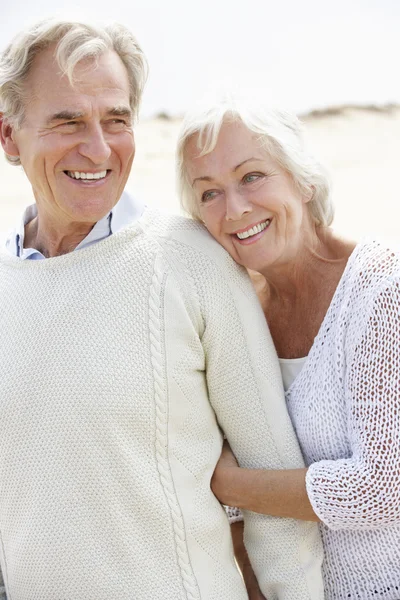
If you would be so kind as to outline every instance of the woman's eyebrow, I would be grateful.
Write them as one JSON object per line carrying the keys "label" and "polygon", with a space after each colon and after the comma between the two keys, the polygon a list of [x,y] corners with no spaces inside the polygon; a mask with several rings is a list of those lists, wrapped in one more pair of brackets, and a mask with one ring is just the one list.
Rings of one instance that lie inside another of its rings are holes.
{"label": "woman's eyebrow", "polygon": [[192,182],[192,186],[198,181],[205,181],[210,182],[214,179],[212,177],[208,176],[202,176],[195,178]]}
{"label": "woman's eyebrow", "polygon": [[[234,167],[232,171],[235,172],[243,165],[248,162],[252,161],[256,161],[260,162],[264,160],[261,158],[255,157],[251,157],[247,159],[246,159]],[[195,178],[192,182],[192,186],[194,186],[195,182],[199,181],[203,181],[212,182],[213,178],[209,176],[202,176]]]}
{"label": "woman's eyebrow", "polygon": [[261,161],[264,159],[255,157],[249,157],[251,158],[246,159],[240,163],[235,167],[234,166],[233,172],[237,171],[241,166],[248,162],[253,161]]}

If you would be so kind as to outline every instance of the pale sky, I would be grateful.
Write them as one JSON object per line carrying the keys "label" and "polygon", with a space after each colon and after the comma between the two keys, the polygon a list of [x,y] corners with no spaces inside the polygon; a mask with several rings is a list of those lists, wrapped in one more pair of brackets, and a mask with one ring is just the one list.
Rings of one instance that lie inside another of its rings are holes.
{"label": "pale sky", "polygon": [[194,3],[189,0],[145,0],[127,2],[120,0],[84,0],[67,2],[67,9],[56,10],[54,0],[36,0],[31,5],[25,0],[0,0],[2,5],[0,28],[0,49],[4,48],[12,36],[26,25],[42,17],[61,16],[72,18],[121,21],[133,31],[144,49],[150,63],[150,76],[144,100],[142,113],[145,117],[161,111],[180,114],[195,101],[197,97],[222,84],[257,89],[269,104],[281,105],[300,112],[310,108],[345,103],[375,103],[400,102],[399,58],[400,54],[400,0],[284,0],[273,2],[266,0],[202,0]]}

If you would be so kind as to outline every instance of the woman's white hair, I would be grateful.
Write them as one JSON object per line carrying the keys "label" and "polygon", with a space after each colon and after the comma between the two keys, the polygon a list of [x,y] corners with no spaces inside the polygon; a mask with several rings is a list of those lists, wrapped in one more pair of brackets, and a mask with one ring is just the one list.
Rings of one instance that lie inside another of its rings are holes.
{"label": "woman's white hair", "polygon": [[[120,24],[114,23],[103,27],[75,21],[55,20],[43,20],[16,36],[10,44],[0,56],[0,110],[4,119],[18,129],[23,124],[25,97],[24,83],[36,55],[52,44],[56,44],[55,57],[62,71],[73,85],[74,71],[78,63],[86,59],[97,59],[106,52],[111,50],[117,53],[127,69],[130,86],[130,105],[135,119],[137,117],[143,90],[147,77],[147,61],[136,39],[127,28]],[[8,161],[16,165],[20,164],[19,158],[5,155]]]}
{"label": "woman's white hair", "polygon": [[198,108],[186,114],[182,124],[178,138],[176,157],[177,185],[182,207],[186,213],[196,219],[201,220],[199,209],[191,183],[188,177],[185,152],[187,143],[195,135],[200,157],[212,152],[216,145],[221,127],[226,122],[241,122],[252,132],[257,135],[260,144],[277,163],[290,174],[300,193],[311,198],[307,205],[314,222],[318,226],[328,226],[333,222],[334,211],[328,174],[323,167],[309,152],[304,141],[302,124],[294,114],[282,110],[270,109],[256,105],[231,94],[209,104]]}

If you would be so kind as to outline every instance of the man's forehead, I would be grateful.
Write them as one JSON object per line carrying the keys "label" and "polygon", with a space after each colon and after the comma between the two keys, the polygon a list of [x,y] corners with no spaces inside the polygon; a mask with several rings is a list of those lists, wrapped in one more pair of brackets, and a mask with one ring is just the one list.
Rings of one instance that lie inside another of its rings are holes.
{"label": "man's forehead", "polygon": [[56,47],[51,45],[38,53],[34,59],[26,79],[26,84],[36,91],[44,86],[49,86],[51,91],[74,94],[79,93],[106,93],[116,91],[127,92],[129,88],[129,81],[127,71],[125,66],[116,52],[110,50],[96,58],[92,57],[85,58],[77,63],[73,68],[72,81],[62,70],[56,58]]}
{"label": "man's forehead", "polygon": [[116,116],[123,115],[129,118],[132,113],[130,105],[130,86],[126,68],[119,57],[115,52],[108,52],[98,58],[95,63],[91,62],[91,68],[87,68],[89,63],[82,62],[82,70],[77,64],[76,76],[71,83],[66,75],[62,74],[59,66],[54,56],[55,48],[49,47],[40,52],[33,63],[25,84],[26,95],[29,99],[29,103],[25,107],[25,114],[28,121],[33,119],[40,127],[50,123],[81,118],[102,118],[106,115]]}

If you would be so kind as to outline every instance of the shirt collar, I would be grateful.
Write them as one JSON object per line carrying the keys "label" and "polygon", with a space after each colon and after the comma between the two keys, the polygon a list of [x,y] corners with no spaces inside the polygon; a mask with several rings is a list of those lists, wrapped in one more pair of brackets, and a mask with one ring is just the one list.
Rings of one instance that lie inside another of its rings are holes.
{"label": "shirt collar", "polygon": [[145,208],[145,205],[143,201],[133,197],[129,192],[124,191],[118,203],[115,205],[110,214],[110,233],[116,233],[129,225],[141,217]]}
{"label": "shirt collar", "polygon": [[[141,216],[144,210],[145,206],[143,202],[136,199],[128,192],[124,191],[120,199],[111,212],[97,222],[87,236],[80,243],[75,249],[76,250],[89,246],[121,230],[129,225]],[[6,249],[11,254],[22,259],[28,259],[35,260],[45,258],[38,250],[31,248],[24,248],[24,244],[25,226],[33,219],[37,216],[37,208],[35,203],[25,209],[23,216],[17,228],[13,230],[6,240]]]}

